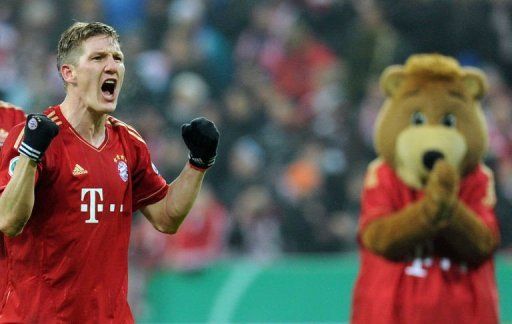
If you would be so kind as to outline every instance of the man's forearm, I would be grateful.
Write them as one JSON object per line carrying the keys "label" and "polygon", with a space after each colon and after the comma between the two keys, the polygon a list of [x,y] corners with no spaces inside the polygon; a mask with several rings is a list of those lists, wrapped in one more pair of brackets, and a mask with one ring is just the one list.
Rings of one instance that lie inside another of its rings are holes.
{"label": "man's forearm", "polygon": [[21,233],[22,229],[28,221],[32,212],[34,201],[34,195],[35,177],[37,166],[35,162],[24,156],[20,155],[12,177],[1,196],[0,197],[0,231],[9,236],[15,236]]}
{"label": "man's forearm", "polygon": [[172,218],[180,225],[192,207],[201,187],[205,172],[196,170],[188,164],[184,168],[179,176],[169,185],[169,189],[165,201],[165,212],[167,216]]}
{"label": "man's forearm", "polygon": [[182,222],[192,207],[201,187],[204,176],[204,171],[200,171],[192,167],[188,162],[181,173],[169,186],[166,196],[157,203],[143,207],[141,211],[157,230],[164,233],[175,234]]}

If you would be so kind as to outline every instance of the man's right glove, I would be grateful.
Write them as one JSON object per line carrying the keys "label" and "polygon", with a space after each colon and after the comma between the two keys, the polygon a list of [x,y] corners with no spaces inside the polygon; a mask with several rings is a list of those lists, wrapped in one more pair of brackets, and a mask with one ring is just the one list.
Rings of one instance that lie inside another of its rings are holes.
{"label": "man's right glove", "polygon": [[24,139],[18,149],[19,153],[24,155],[36,162],[40,162],[46,150],[53,139],[59,133],[59,127],[53,121],[43,114],[28,114],[24,130]]}
{"label": "man's right glove", "polygon": [[190,164],[200,169],[204,170],[214,165],[219,138],[219,133],[213,122],[210,121],[203,117],[192,119],[190,123],[182,125],[182,137],[190,152],[189,155],[189,160]]}

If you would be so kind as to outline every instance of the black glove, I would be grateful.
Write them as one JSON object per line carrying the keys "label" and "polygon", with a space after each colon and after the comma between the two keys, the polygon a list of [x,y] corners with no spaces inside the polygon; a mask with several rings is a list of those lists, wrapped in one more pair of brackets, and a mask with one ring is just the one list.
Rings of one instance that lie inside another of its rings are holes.
{"label": "black glove", "polygon": [[53,121],[43,114],[28,114],[24,130],[24,139],[18,149],[19,152],[36,162],[40,162],[45,152],[52,140],[59,132],[59,127]]}
{"label": "black glove", "polygon": [[189,150],[189,162],[194,166],[201,169],[206,169],[213,165],[215,161],[216,154],[219,138],[219,133],[213,122],[210,121],[203,117],[195,118],[188,124],[182,124],[182,137]]}

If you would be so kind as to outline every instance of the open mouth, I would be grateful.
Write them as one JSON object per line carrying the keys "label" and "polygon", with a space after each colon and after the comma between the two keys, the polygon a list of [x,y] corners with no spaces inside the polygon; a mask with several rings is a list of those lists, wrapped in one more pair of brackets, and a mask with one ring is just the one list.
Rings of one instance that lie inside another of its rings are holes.
{"label": "open mouth", "polygon": [[117,82],[117,80],[113,79],[106,79],[103,83],[101,87],[101,90],[104,96],[107,97],[113,97],[116,88]]}

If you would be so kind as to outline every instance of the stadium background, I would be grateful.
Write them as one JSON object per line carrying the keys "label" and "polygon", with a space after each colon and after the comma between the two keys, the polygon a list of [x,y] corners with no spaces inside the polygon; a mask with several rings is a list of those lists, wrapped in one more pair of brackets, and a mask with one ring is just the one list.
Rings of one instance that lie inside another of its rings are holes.
{"label": "stadium background", "polygon": [[0,0],[0,97],[30,111],[39,111],[63,99],[63,88],[55,67],[55,50],[59,34],[74,21],[104,21],[119,30],[127,68],[123,92],[115,116],[135,126],[147,141],[158,169],[169,180],[176,176],[186,161],[186,151],[179,134],[179,125],[201,114],[215,121],[222,134],[217,162],[206,178],[205,189],[179,234],[171,238],[155,232],[138,214],[134,216],[131,253],[131,303],[139,322],[340,322],[348,320],[351,289],[357,271],[356,236],[359,196],[365,165],[375,157],[371,141],[373,122],[382,101],[377,82],[383,67],[402,62],[412,53],[437,52],[457,57],[463,64],[481,67],[488,75],[492,89],[483,104],[489,124],[490,148],[487,162],[495,172],[498,199],[497,214],[501,222],[503,242],[497,258],[502,320],[512,322],[512,5],[510,1],[448,0],[265,0]]}

